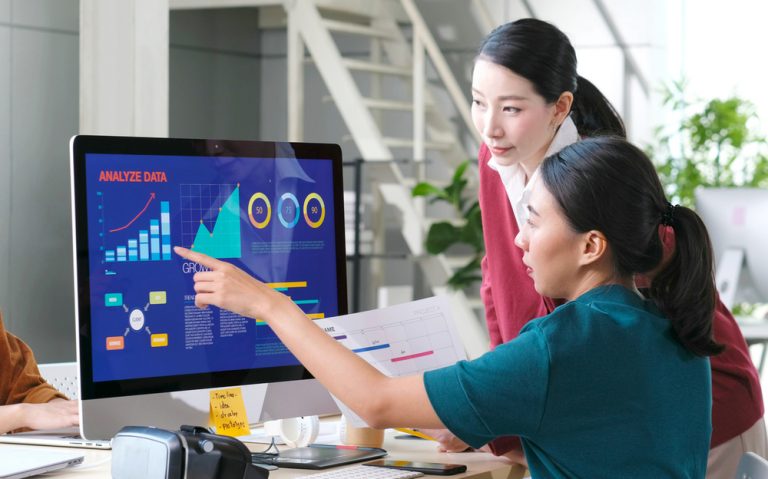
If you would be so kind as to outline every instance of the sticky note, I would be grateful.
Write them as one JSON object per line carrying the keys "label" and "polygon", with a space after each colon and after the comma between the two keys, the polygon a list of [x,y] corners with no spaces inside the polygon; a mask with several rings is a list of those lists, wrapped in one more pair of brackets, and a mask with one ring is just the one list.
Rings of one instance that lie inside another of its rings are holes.
{"label": "sticky note", "polygon": [[247,418],[246,411],[240,387],[226,389],[214,390],[210,391],[210,422],[215,428],[217,434],[229,436],[238,436],[250,434],[249,422]]}

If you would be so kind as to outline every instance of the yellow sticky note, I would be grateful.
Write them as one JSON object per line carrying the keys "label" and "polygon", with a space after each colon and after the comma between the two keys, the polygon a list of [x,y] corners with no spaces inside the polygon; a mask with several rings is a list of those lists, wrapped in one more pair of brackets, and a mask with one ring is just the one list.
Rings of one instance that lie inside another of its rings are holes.
{"label": "yellow sticky note", "polygon": [[249,422],[247,418],[246,411],[240,387],[210,391],[210,422],[215,428],[217,434],[229,436],[238,436],[250,434]]}

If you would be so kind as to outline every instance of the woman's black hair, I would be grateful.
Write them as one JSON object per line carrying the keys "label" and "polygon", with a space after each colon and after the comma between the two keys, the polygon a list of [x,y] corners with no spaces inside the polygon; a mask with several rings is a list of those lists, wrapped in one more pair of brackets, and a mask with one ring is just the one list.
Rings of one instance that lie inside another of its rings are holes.
{"label": "woman's black hair", "polygon": [[577,74],[577,61],[575,51],[567,36],[555,26],[541,20],[526,18],[502,25],[493,30],[484,40],[479,49],[478,58],[487,59],[494,63],[505,67],[530,81],[538,93],[549,103],[555,102],[564,91],[572,92],[574,96],[571,115],[579,133],[583,137],[606,135],[627,137],[623,122],[613,106],[593,84]]}
{"label": "woman's black hair", "polygon": [[[650,160],[642,151],[625,140],[615,137],[597,137],[578,142],[545,159],[540,168],[540,174],[546,188],[553,195],[573,230],[580,233],[595,230],[602,232],[606,237],[617,275],[625,277],[654,271],[648,295],[669,320],[678,339],[689,351],[701,356],[718,354],[724,347],[713,340],[713,322],[716,297],[712,248],[706,228],[695,212],[683,206],[673,206],[668,203],[658,176]],[[675,234],[675,251],[659,271],[655,271],[662,263],[663,247],[660,237],[661,224],[672,226]]]}

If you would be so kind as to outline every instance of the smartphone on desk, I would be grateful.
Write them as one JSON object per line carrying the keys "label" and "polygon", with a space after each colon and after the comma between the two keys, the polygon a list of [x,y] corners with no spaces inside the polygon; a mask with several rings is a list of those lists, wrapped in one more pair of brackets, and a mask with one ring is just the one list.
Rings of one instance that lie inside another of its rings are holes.
{"label": "smartphone on desk", "polygon": [[364,465],[414,471],[421,472],[428,475],[456,475],[467,471],[466,465],[456,464],[450,464],[423,462],[418,462],[402,460],[383,459],[365,463]]}

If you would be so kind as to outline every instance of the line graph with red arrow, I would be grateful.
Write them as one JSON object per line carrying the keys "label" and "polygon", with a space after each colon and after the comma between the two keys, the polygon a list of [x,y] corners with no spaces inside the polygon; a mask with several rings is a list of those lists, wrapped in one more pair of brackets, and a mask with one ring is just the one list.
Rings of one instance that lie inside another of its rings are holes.
{"label": "line graph with red arrow", "polygon": [[129,222],[123,226],[109,230],[110,234],[118,231],[124,230],[129,227],[145,213],[152,202],[156,196],[154,192],[151,192],[149,198],[146,203],[140,212],[132,219]]}

